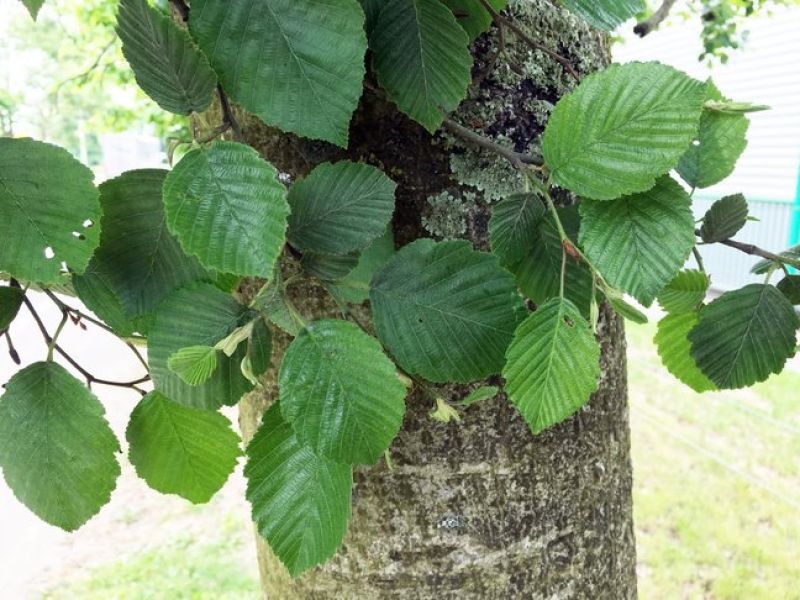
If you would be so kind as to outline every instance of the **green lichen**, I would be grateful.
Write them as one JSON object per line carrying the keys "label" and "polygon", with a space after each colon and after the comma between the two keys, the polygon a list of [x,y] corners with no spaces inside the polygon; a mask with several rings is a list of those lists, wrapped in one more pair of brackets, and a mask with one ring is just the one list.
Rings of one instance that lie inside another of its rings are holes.
{"label": "green lichen", "polygon": [[[506,49],[494,64],[491,59],[498,45],[498,31],[494,29],[475,43],[476,73],[486,72],[470,90],[470,97],[457,112],[456,119],[467,127],[519,152],[539,153],[542,132],[556,101],[574,88],[576,81],[558,62],[545,53],[530,46],[511,32],[506,31]],[[533,40],[567,58],[579,73],[592,72],[603,67],[607,55],[604,38],[584,22],[550,0],[509,0],[506,14]],[[491,202],[521,189],[521,178],[507,161],[487,151],[465,145],[461,140],[448,135],[452,151],[450,162],[451,171],[458,181],[479,191],[486,202]]]}
{"label": "green lichen", "polygon": [[467,191],[458,197],[446,191],[427,198],[428,211],[422,218],[423,227],[434,236],[445,239],[460,238],[467,232],[470,213],[475,204],[476,195]]}

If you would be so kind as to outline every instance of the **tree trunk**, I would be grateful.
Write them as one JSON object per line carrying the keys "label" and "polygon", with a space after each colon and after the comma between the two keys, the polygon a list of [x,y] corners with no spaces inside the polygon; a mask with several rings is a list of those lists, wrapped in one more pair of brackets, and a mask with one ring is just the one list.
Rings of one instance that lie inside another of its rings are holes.
{"label": "tree trunk", "polygon": [[[408,396],[405,423],[391,450],[393,471],[383,463],[354,471],[353,513],[345,543],[333,559],[293,582],[261,538],[257,543],[264,595],[274,599],[373,598],[632,598],[636,593],[624,336],[621,321],[604,308],[597,333],[602,345],[602,379],[599,390],[577,416],[535,438],[514,408],[502,396],[463,410],[461,421],[444,424],[430,419],[431,395],[415,390]],[[302,176],[320,162],[345,158],[376,164],[399,184],[393,228],[399,246],[419,237],[463,237],[484,250],[491,202],[522,187],[519,176],[503,159],[442,135],[432,136],[400,113],[370,84],[352,123],[350,148],[346,151],[284,134],[243,116],[245,140],[291,178]],[[494,30],[473,44],[474,80],[470,95],[453,119],[520,152],[535,151],[552,104],[575,84],[563,67],[541,52],[535,52],[507,31],[506,52],[494,62],[499,36]],[[534,39],[564,55],[583,73],[598,69],[608,61],[607,40],[546,0],[511,0],[508,15]],[[264,378],[265,386],[240,402],[240,422],[246,442],[257,429],[262,412],[277,396],[274,367]],[[307,320],[332,314],[333,307],[321,287],[311,284],[294,289],[295,301]],[[457,401],[476,386],[446,385],[437,389],[446,400]],[[276,336],[274,363],[278,364],[287,340]]]}

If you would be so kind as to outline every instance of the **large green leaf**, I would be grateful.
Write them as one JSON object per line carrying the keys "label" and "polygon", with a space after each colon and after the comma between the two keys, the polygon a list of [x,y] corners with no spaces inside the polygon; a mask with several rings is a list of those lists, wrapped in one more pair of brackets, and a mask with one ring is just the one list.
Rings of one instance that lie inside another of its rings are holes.
{"label": "large green leaf", "polygon": [[[749,126],[749,121],[746,115],[726,112],[707,108],[703,110],[695,143],[690,146],[677,165],[676,169],[683,179],[692,187],[705,188],[720,182],[731,174],[735,168],[736,162],[747,146],[746,134]],[[706,100],[721,101],[725,99],[713,83],[708,81]]]}
{"label": "large green leaf", "polygon": [[[444,2],[453,12],[456,17],[457,21],[467,33],[471,40],[476,38],[489,29],[493,19],[480,0],[444,0]],[[498,12],[505,8],[508,0],[489,0],[489,4]]]}
{"label": "large green leaf", "polygon": [[[525,248],[525,255],[507,268],[515,275],[518,285],[524,294],[537,304],[542,304],[559,295],[563,251],[558,230],[552,216],[548,214],[537,223],[535,240]],[[565,281],[565,297],[578,306],[584,316],[589,317],[593,286],[591,273],[583,262],[574,261],[570,257],[567,261]],[[559,218],[568,236],[573,240],[578,238],[580,223],[577,207],[573,205],[558,209]]]}
{"label": "large green leaf", "polygon": [[[162,200],[162,188],[167,171],[155,169],[128,171],[99,185],[102,210],[100,243],[85,274],[73,278],[78,294],[88,307],[113,326],[119,316],[125,321],[142,325],[144,319],[152,319],[152,314],[158,304],[173,291],[193,281],[210,279],[208,275],[195,258],[186,255],[174,237],[167,231]],[[117,302],[121,315],[116,315],[114,298]]]}
{"label": "large green leaf", "polygon": [[259,532],[293,577],[331,557],[342,542],[349,518],[352,481],[351,467],[318,456],[297,441],[291,426],[282,419],[279,405],[275,404],[265,413],[261,427],[247,447],[247,462],[244,472],[247,482],[246,496],[252,506],[252,515]]}
{"label": "large green leaf", "polygon": [[397,376],[395,366],[384,354],[379,342],[350,322],[331,320],[313,322],[302,330],[289,347],[283,359],[280,372],[280,404],[283,417],[293,428],[299,442],[310,447],[316,454],[344,463],[372,464],[382,455],[399,430],[403,420],[405,388]]}
{"label": "large green leaf", "polygon": [[436,243],[429,239],[416,240],[400,250],[372,279],[370,295],[376,333],[406,372],[438,382],[454,381],[468,382],[499,372],[502,367],[504,354],[520,316],[521,301],[515,290],[512,276],[498,265],[496,257],[473,250],[469,243],[462,241],[449,241]]}
{"label": "large green leaf", "polygon": [[537,194],[514,194],[494,206],[489,223],[489,233],[492,251],[500,258],[501,265],[511,265],[525,257],[533,246],[537,243],[539,222],[545,214],[545,209],[542,201]]}
{"label": "large green leaf", "polygon": [[524,417],[532,432],[536,434],[566,419],[587,402],[597,386],[600,375],[599,360],[600,350],[589,325],[574,304],[567,300],[556,298],[547,302],[520,324],[508,349],[506,365],[503,370],[508,397]]}
{"label": "large green leaf", "polygon": [[373,51],[373,66],[379,82],[399,109],[433,133],[438,129],[447,114],[455,109],[464,98],[471,79],[471,56],[468,49],[469,38],[457,22],[452,12],[438,0],[387,0],[370,38],[370,46]]}
{"label": "large green leaf", "polygon": [[284,245],[289,210],[284,186],[280,183],[276,169],[261,158],[256,151],[245,145],[232,142],[217,142],[209,149],[196,149],[187,154],[169,174],[164,182],[163,193],[168,225],[186,251],[196,256],[207,267],[228,273],[269,277]]}
{"label": "large green leaf", "polygon": [[392,216],[394,205],[396,184],[379,169],[369,165],[343,161],[335,164],[327,163],[318,166],[305,178],[295,183],[290,190],[288,199],[291,210],[289,221],[288,237],[293,246],[302,251],[333,254],[344,254],[363,249],[384,232]]}
{"label": "large green leaf", "polygon": [[213,346],[255,315],[240,305],[229,295],[210,284],[198,284],[174,292],[160,305],[148,339],[148,353],[152,378],[156,389],[172,400],[196,408],[215,409],[221,406],[234,404],[254,386],[241,374],[240,365],[246,354],[246,346],[242,345],[229,357],[221,353],[217,355],[217,368],[207,381],[199,385],[189,385],[167,367],[169,359],[179,350],[193,346]]}
{"label": "large green leaf", "polygon": [[800,275],[790,274],[784,277],[777,285],[777,289],[783,293],[792,304],[796,305],[800,304]]}
{"label": "large green leaf", "polygon": [[700,232],[701,237],[705,243],[719,242],[731,238],[743,228],[747,222],[748,214],[748,203],[742,194],[736,194],[721,198],[714,203],[705,214]]}
{"label": "large green leaf", "polygon": [[580,242],[586,254],[610,284],[629,293],[646,306],[650,305],[662,287],[669,282],[687,259],[695,242],[694,223],[690,198],[676,181],[663,176],[651,190],[609,202],[584,200],[580,207],[582,219],[581,223]]}
{"label": "large green leaf", "polygon": [[204,111],[209,105],[216,85],[216,77],[207,59],[194,44],[187,31],[178,27],[169,17],[149,5],[147,0],[120,0],[116,30],[122,42],[122,51],[133,71],[139,85],[162,109],[178,114],[187,115],[191,113]]}
{"label": "large green leaf", "polygon": [[38,15],[38,13],[44,3],[44,0],[21,0],[22,4],[26,7],[32,19],[35,21]]}
{"label": "large green leaf", "polygon": [[386,0],[359,0],[366,17],[365,28],[368,35],[371,33]]}
{"label": "large green leaf", "polygon": [[685,270],[679,272],[658,294],[657,298],[659,303],[664,311],[675,314],[695,311],[704,300],[710,284],[710,279],[708,275],[698,270]]}
{"label": "large green leaf", "polygon": [[664,365],[672,375],[696,392],[703,392],[717,389],[716,385],[699,369],[691,353],[691,346],[688,335],[698,322],[698,311],[690,311],[667,315],[658,323],[657,332],[654,339],[658,353]]}
{"label": "large green leaf", "polygon": [[44,521],[68,531],[74,531],[99,511],[108,501],[121,471],[115,455],[121,448],[104,416],[104,409],[96,397],[61,366],[52,362],[39,362],[24,368],[11,378],[0,401],[0,462],[6,482],[19,500]]}
{"label": "large green leaf", "polygon": [[596,28],[604,30],[611,31],[624,22],[646,9],[644,0],[562,0],[564,6]]}
{"label": "large green leaf", "polygon": [[190,30],[200,46],[209,57],[226,91],[247,110],[257,115],[267,123],[302,136],[329,141],[343,147],[347,147],[349,123],[361,95],[365,70],[364,57],[367,47],[363,12],[357,0],[193,0],[190,18]]}
{"label": "large green leaf", "polygon": [[702,372],[720,388],[731,389],[745,387],[764,380],[771,374],[780,372],[788,358],[794,355],[796,348],[796,329],[800,326],[800,322],[790,302],[773,285],[751,284],[737,290],[725,293],[701,310],[698,324],[689,334],[692,355]]}
{"label": "large green leaf", "polygon": [[146,481],[151,488],[166,494],[176,494],[196,504],[208,502],[223,485],[233,470],[240,455],[239,437],[231,428],[229,420],[217,412],[192,409],[173,402],[159,392],[154,391],[145,396],[133,410],[126,432],[126,437],[129,444],[129,457],[139,476]]}
{"label": "large green leaf", "polygon": [[9,326],[16,316],[22,304],[24,296],[24,292],[20,289],[15,287],[9,287],[5,286],[0,288],[0,332],[4,331]]}
{"label": "large green leaf", "polygon": [[702,109],[705,91],[705,85],[670,67],[657,63],[631,63],[623,65],[612,65],[603,71],[586,77],[574,92],[562,97],[553,111],[544,134],[542,150],[546,162],[552,173],[553,182],[585,197],[597,200],[608,200],[650,189],[659,177],[674,167],[695,137]]}
{"label": "large green leaf", "polygon": [[66,275],[62,268],[63,263],[73,272],[83,272],[99,242],[100,232],[97,225],[101,212],[92,172],[62,148],[26,138],[0,138],[0,241],[0,269],[19,279],[44,283],[58,283],[66,281]]}
{"label": "large green leaf", "polygon": [[383,235],[372,242],[370,246],[360,254],[358,263],[355,268],[345,276],[333,282],[328,286],[332,293],[343,302],[358,304],[362,303],[369,298],[369,285],[373,275],[378,270],[395,254],[395,248],[393,234],[390,226]]}

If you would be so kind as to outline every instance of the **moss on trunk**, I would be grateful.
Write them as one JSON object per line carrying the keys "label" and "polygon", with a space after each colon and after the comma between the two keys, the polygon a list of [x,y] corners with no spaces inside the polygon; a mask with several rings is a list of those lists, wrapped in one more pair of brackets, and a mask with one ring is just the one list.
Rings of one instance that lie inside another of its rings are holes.
{"label": "moss on trunk", "polygon": [[[293,582],[260,538],[258,552],[265,597],[283,600],[290,598],[630,598],[636,595],[624,336],[621,321],[603,309],[598,334],[603,347],[601,388],[577,416],[535,438],[503,396],[468,408],[460,423],[443,424],[430,419],[431,397],[417,391],[407,397],[407,415],[401,432],[391,449],[394,471],[382,464],[356,470],[352,521],[343,547],[331,561]],[[348,151],[281,133],[243,115],[245,139],[288,176],[299,178],[322,161],[349,158],[381,166],[399,185],[393,228],[399,245],[423,236],[462,237],[485,249],[490,204],[509,191],[518,189],[519,176],[499,158],[442,135],[432,136],[401,114],[370,85],[353,120]],[[452,118],[522,152],[535,151],[551,107],[574,84],[559,64],[516,39],[508,38],[506,54],[493,63],[498,36],[494,31],[474,43],[475,71],[470,97]],[[607,40],[546,0],[511,0],[510,15],[535,39],[567,56],[581,73],[596,70],[608,61]],[[264,378],[265,387],[240,402],[240,422],[246,441],[254,434],[264,409],[277,397],[274,368]],[[311,284],[292,289],[298,307],[307,319],[319,318],[335,311],[322,289]],[[447,401],[461,399],[473,386],[449,385],[438,390]],[[278,364],[287,340],[277,336],[274,360]]]}

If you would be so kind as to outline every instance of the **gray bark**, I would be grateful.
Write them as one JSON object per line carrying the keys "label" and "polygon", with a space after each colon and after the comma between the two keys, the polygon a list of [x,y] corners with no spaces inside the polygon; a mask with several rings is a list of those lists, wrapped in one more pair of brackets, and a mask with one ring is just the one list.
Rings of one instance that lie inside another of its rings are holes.
{"label": "gray bark", "polygon": [[[344,545],[332,560],[293,582],[262,540],[257,541],[264,595],[271,598],[431,598],[633,598],[636,592],[624,335],[621,321],[604,308],[597,333],[602,346],[602,382],[587,406],[571,419],[535,438],[504,396],[465,409],[460,423],[444,424],[430,419],[431,398],[418,390],[408,396],[405,424],[391,449],[394,471],[382,463],[354,472],[353,515]],[[398,184],[398,207],[392,224],[399,244],[431,234],[465,237],[481,248],[486,248],[486,227],[492,199],[518,186],[517,175],[502,160],[453,140],[429,134],[402,115],[377,92],[368,90],[353,121],[350,148],[346,151],[278,132],[242,115],[246,140],[292,178],[303,175],[320,162],[347,157],[381,166]],[[573,84],[560,65],[509,36],[507,54],[494,63],[491,58],[497,46],[496,30],[473,44],[476,82],[455,120],[521,152],[534,151],[549,107]],[[544,0],[511,2],[510,15],[536,39],[567,56],[581,73],[595,70],[607,62],[607,40]],[[246,441],[254,434],[264,409],[277,398],[274,368],[264,376],[265,387],[240,402],[240,423]],[[294,289],[295,301],[308,320],[334,313],[322,287],[311,284]],[[437,389],[446,400],[459,400],[474,386],[448,385]],[[274,363],[278,364],[287,339],[276,336]]]}

